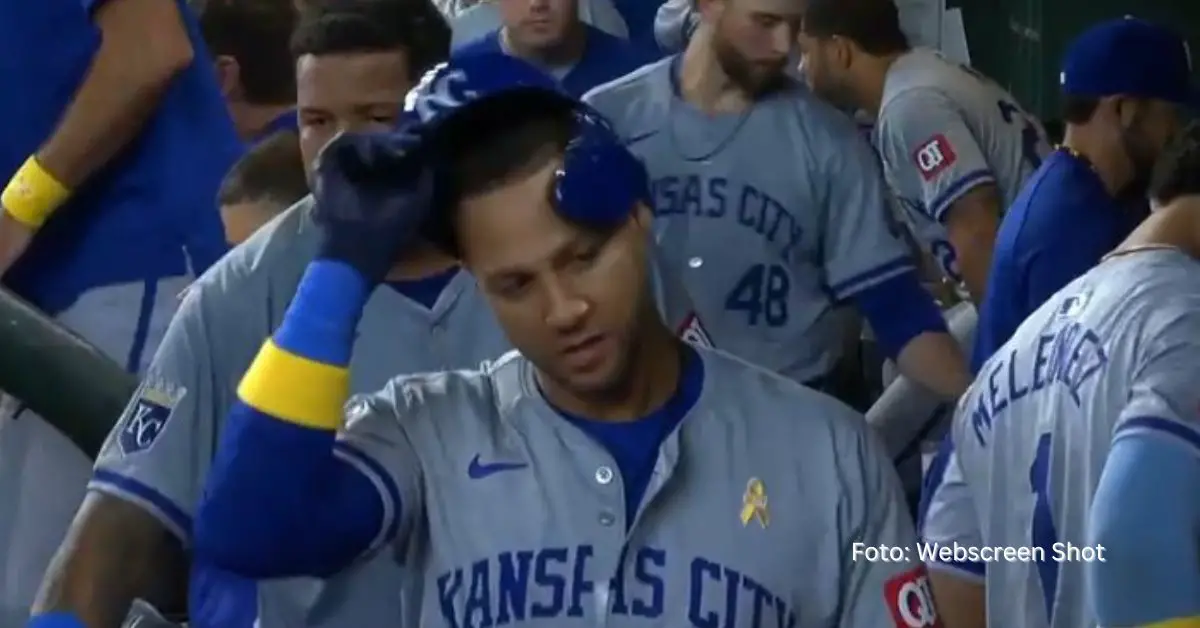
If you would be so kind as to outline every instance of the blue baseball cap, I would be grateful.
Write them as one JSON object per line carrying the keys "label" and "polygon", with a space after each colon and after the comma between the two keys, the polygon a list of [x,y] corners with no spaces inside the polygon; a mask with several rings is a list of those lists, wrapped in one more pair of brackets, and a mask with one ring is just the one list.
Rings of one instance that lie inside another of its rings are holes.
{"label": "blue baseball cap", "polygon": [[1070,43],[1065,55],[1060,76],[1061,89],[1065,95],[1099,97],[1121,95],[1165,101],[1200,108],[1200,95],[1192,84],[1192,64],[1190,50],[1186,40],[1169,29],[1141,19],[1128,16],[1100,23],[1089,29]]}

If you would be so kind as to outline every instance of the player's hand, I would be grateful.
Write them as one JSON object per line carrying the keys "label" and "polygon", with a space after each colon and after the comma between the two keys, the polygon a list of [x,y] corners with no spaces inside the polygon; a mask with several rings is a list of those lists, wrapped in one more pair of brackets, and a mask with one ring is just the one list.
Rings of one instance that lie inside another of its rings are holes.
{"label": "player's hand", "polygon": [[419,154],[420,138],[414,133],[401,130],[389,133],[361,134],[344,134],[331,141],[319,154],[312,192],[315,200],[314,220],[324,231],[318,257],[346,262],[372,283],[381,282],[401,251],[415,237],[429,210],[433,188],[433,174]]}

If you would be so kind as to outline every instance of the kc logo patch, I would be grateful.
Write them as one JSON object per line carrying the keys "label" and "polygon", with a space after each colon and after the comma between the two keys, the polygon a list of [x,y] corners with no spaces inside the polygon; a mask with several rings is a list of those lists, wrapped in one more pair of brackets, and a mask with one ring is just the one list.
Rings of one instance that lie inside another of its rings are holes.
{"label": "kc logo patch", "polygon": [[149,449],[156,441],[165,428],[176,406],[186,393],[186,389],[178,386],[170,386],[146,380],[131,406],[127,411],[118,434],[118,444],[123,455],[129,455]]}
{"label": "kc logo patch", "polygon": [[884,585],[885,602],[893,617],[895,628],[941,628],[941,623],[933,599],[928,574],[922,565],[900,574],[886,581]]}
{"label": "kc logo patch", "polygon": [[707,332],[696,314],[692,312],[678,331],[678,337],[688,343],[705,348],[711,348],[714,346]]}
{"label": "kc logo patch", "polygon": [[930,181],[956,161],[956,154],[944,134],[936,134],[920,146],[912,155],[913,160],[924,180]]}
{"label": "kc logo patch", "polygon": [[765,486],[759,478],[752,478],[748,481],[746,490],[743,496],[743,505],[739,516],[744,527],[749,524],[751,520],[757,520],[762,528],[766,528],[769,524],[768,501],[765,490]]}

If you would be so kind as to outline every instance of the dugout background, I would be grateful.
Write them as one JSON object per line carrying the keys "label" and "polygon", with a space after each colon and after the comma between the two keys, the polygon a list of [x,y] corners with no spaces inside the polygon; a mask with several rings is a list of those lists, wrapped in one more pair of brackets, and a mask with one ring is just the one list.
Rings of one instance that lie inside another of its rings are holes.
{"label": "dugout background", "polygon": [[947,0],[947,6],[961,8],[973,65],[1008,88],[1020,102],[1047,122],[1048,130],[1055,128],[1059,110],[1058,84],[1059,64],[1066,45],[1073,37],[1097,21],[1131,15],[1169,26],[1187,37],[1194,54],[1200,53],[1200,2],[1193,0]]}

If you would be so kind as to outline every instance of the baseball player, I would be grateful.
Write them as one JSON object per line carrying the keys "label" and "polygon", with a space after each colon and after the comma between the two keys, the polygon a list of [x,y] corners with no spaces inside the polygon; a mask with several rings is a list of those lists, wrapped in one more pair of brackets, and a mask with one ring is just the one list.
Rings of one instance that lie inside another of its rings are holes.
{"label": "baseball player", "polygon": [[243,242],[262,226],[308,195],[307,177],[297,135],[288,131],[279,131],[255,145],[232,167],[222,182],[217,197],[227,242],[235,246]]}
{"label": "baseball player", "polygon": [[212,56],[218,82],[240,137],[249,144],[263,141],[278,130],[297,130],[295,74],[292,70],[289,40],[297,19],[297,10],[293,0],[272,0],[251,2],[240,0],[189,0],[189,6],[196,14],[203,38]]}
{"label": "baseball player", "polygon": [[1192,125],[1159,164],[1150,195],[1159,208],[1098,266],[1063,288],[1032,314],[987,362],[955,413],[950,440],[932,469],[922,527],[925,540],[942,548],[1033,548],[1022,558],[938,551],[927,556],[947,625],[1076,628],[1099,626],[1192,626],[1200,624],[1200,538],[1194,533],[1200,523],[1200,465],[1197,414],[1200,408],[1200,240],[1200,126]]}
{"label": "baseball player", "polygon": [[[225,251],[220,222],[211,202],[223,173],[243,150],[213,79],[208,60],[201,57],[194,24],[182,0],[41,0],[0,4],[0,80],[7,92],[0,102],[0,271],[6,287],[96,346],[132,373],[144,367],[164,331],[180,291],[193,272],[205,269]],[[61,434],[14,399],[0,395],[0,626],[23,624],[43,571],[81,499],[91,462]]]}
{"label": "baseball player", "polygon": [[[250,364],[261,341],[278,325],[317,244],[318,233],[311,220],[312,202],[307,201],[285,213],[231,253],[189,290],[144,383],[100,456],[87,502],[58,566],[48,575],[48,590],[37,610],[71,612],[90,626],[115,626],[133,597],[148,599],[166,611],[182,587],[177,576],[186,573],[182,549],[190,545],[191,520],[237,380]],[[302,20],[295,40],[307,50],[300,58],[300,108],[309,141],[324,128],[388,129],[392,122],[362,126],[355,116],[387,97],[399,112],[404,90],[398,83],[373,82],[397,61],[390,56],[405,56],[413,66],[402,75],[420,76],[422,60],[435,59],[438,45],[444,53],[449,34],[427,30],[429,4],[388,2],[334,9],[313,3]],[[415,279],[391,279],[374,291],[360,321],[351,382],[354,391],[375,390],[394,374],[475,367],[510,347],[470,277],[457,269]],[[240,578],[199,561],[192,573],[190,625],[199,628],[290,628],[301,625],[328,628],[361,628],[398,615],[403,572],[384,556],[362,567],[373,586],[349,591],[325,587],[313,579],[263,582]],[[702,329],[681,285],[656,266],[655,295],[668,321],[687,338],[702,341]],[[347,72],[361,81],[343,81]]]}
{"label": "baseball player", "polygon": [[569,94],[580,96],[595,86],[617,78],[654,59],[644,51],[625,39],[611,35],[581,20],[579,0],[494,0],[501,17],[502,26],[455,50],[455,56],[484,53],[501,53],[513,55],[539,67],[554,76]]}
{"label": "baseball player", "polygon": [[[456,50],[465,45],[503,27],[501,13],[495,1],[479,1],[471,0],[467,2],[450,0],[442,3],[446,6],[441,8],[452,30],[452,50]],[[578,0],[578,11],[580,20],[620,39],[628,39],[628,30],[624,21],[610,0]]]}
{"label": "baseball player", "polygon": [[808,0],[800,38],[803,72],[813,90],[840,105],[864,110],[876,116],[875,142],[882,156],[885,175],[904,209],[918,238],[951,279],[965,284],[975,304],[982,302],[996,233],[1004,209],[1011,204],[1024,183],[1050,149],[1040,122],[1026,112],[1002,87],[971,69],[950,62],[932,50],[911,48],[901,28],[895,0]]}
{"label": "baseball player", "polygon": [[[646,271],[652,241],[646,172],[593,111],[561,95],[544,74],[502,55],[458,59],[428,75],[407,99],[410,121],[395,136],[343,137],[327,148],[317,174],[317,219],[326,234],[281,325],[260,351],[241,383],[194,522],[195,556],[252,577],[322,574],[348,590],[371,585],[357,573],[356,558],[400,556],[423,593],[421,625],[651,626],[655,625],[938,626],[921,567],[900,556],[896,562],[856,561],[850,545],[907,544],[912,535],[894,474],[860,417],[835,400],[726,355],[681,344],[653,308]],[[406,241],[369,237],[380,232],[413,234],[424,223],[430,238],[461,254],[505,331],[519,350],[477,370],[395,378],[383,391],[349,404],[349,423],[341,429],[353,325],[386,260]],[[423,151],[446,164],[435,177],[419,159]],[[446,212],[425,217],[432,195],[442,199]],[[826,576],[814,581],[795,570],[806,564]]]}
{"label": "baseball player", "polygon": [[1143,20],[1126,17],[1100,22],[1076,38],[1067,48],[1059,76],[1066,127],[1063,144],[1042,163],[1005,215],[998,234],[988,286],[989,299],[980,307],[980,325],[972,357],[973,367],[985,361],[1044,300],[1096,264],[1134,229],[1147,212],[1145,194],[1153,164],[1181,125],[1181,112],[1200,104],[1193,81],[1188,42],[1168,28]]}
{"label": "baseball player", "polygon": [[954,399],[969,381],[964,361],[933,301],[920,286],[909,253],[890,227],[885,191],[875,158],[850,121],[785,74],[799,22],[799,7],[790,0],[706,0],[699,5],[701,20],[684,53],[658,62],[590,92],[584,99],[605,115],[650,172],[657,231],[666,256],[681,273],[716,345],[739,356],[818,389],[837,390],[830,376],[846,345],[834,304],[849,299],[864,313],[888,356],[899,356],[900,367],[930,389]]}

